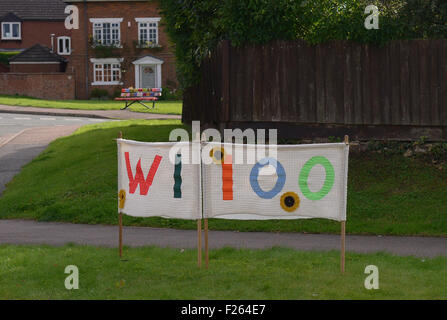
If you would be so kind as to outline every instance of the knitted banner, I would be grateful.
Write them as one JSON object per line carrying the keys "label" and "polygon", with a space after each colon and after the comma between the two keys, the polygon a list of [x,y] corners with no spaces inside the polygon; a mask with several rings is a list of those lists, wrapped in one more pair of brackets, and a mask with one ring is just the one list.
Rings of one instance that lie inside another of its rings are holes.
{"label": "knitted banner", "polygon": [[[144,217],[157,216],[169,218],[192,219],[202,218],[201,207],[203,196],[203,218],[218,218],[252,220],[275,219],[323,218],[341,221],[346,221],[347,178],[349,146],[344,143],[293,145],[278,145],[275,157],[268,155],[252,163],[247,163],[246,158],[239,163],[235,150],[236,146],[244,155],[256,153],[256,145],[245,145],[210,143],[203,143],[191,149],[191,143],[149,143],[118,139],[118,173],[119,211],[132,216]],[[197,160],[202,153],[203,163],[190,164],[189,156],[171,149],[177,145],[189,147],[190,154],[194,153]]]}
{"label": "knitted banner", "polygon": [[204,217],[209,218],[240,219],[247,220],[280,219],[318,218],[325,218],[340,221],[346,220],[347,179],[349,146],[344,143],[293,145],[277,145],[277,158],[267,156],[255,163],[249,164],[238,164],[233,156],[235,146],[243,150],[244,157],[251,152],[255,154],[256,145],[243,145],[211,143],[206,146],[202,146],[213,160],[211,164],[202,164],[203,184],[203,195]]}
{"label": "knitted banner", "polygon": [[[182,152],[171,154],[174,159],[170,159],[170,150],[179,143],[149,143],[118,139],[118,171],[119,211],[131,216],[140,217],[149,217],[156,216],[168,218],[191,219],[201,219],[200,164],[186,164],[182,159]],[[198,147],[197,156],[200,157],[200,151]],[[189,143],[179,144],[189,146]]]}

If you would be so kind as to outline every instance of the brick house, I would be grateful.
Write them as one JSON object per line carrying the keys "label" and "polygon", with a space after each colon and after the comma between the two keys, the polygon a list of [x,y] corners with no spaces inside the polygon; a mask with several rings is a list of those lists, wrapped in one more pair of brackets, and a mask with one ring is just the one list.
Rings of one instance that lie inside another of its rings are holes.
{"label": "brick house", "polygon": [[71,53],[71,30],[66,30],[64,22],[66,17],[65,10],[66,4],[61,0],[0,0],[0,52],[3,56],[1,61],[5,61],[4,57],[9,57],[9,66],[0,63],[0,94],[17,95],[23,95],[45,99],[75,99],[75,85],[74,76],[66,71],[66,66]]}
{"label": "brick house", "polygon": [[62,0],[0,0],[0,51],[21,51],[30,47],[36,44],[40,44],[47,47],[54,48],[54,51],[65,56],[69,56],[71,50],[70,41],[71,30],[65,29],[64,22],[66,15],[64,12],[66,6]]}
{"label": "brick house", "polygon": [[79,29],[73,29],[71,35],[72,50],[67,71],[75,73],[76,85],[76,98],[81,99],[88,99],[95,88],[106,89],[111,96],[124,87],[170,87],[175,88],[177,84],[175,68],[175,62],[172,47],[164,30],[156,1],[140,0],[117,0],[65,0],[66,3],[77,6],[79,13]]}

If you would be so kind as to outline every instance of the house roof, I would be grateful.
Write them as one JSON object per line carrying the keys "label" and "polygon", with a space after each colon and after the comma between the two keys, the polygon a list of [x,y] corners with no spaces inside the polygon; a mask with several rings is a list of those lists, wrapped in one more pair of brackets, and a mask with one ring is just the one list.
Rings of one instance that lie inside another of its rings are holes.
{"label": "house roof", "polygon": [[15,13],[10,12],[8,13],[4,16],[1,19],[2,22],[19,22],[22,20],[18,17],[14,14]]}
{"label": "house roof", "polygon": [[23,51],[17,55],[9,59],[10,63],[21,63],[30,62],[41,63],[68,62],[65,58],[53,52],[48,48],[39,44],[37,44]]}
{"label": "house roof", "polygon": [[66,4],[61,0],[0,0],[0,22],[10,13],[14,13],[13,14],[22,20],[46,20],[55,21],[64,20],[67,15],[64,12]]}

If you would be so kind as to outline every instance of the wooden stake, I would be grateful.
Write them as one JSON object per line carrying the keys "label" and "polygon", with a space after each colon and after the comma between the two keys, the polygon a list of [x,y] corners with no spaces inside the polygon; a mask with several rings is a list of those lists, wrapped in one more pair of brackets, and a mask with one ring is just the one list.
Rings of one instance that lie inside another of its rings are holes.
{"label": "wooden stake", "polygon": [[208,220],[206,217],[204,220],[204,228],[205,232],[204,236],[205,238],[205,266],[207,270],[209,266],[209,258],[208,241]]}
{"label": "wooden stake", "polygon": [[198,268],[201,268],[202,262],[202,237],[201,233],[202,229],[202,221],[203,220],[199,219],[197,221],[197,226],[198,244]]}
{"label": "wooden stake", "polygon": [[[123,229],[122,222],[122,214],[120,211],[119,216],[119,256],[121,259],[122,255],[122,245],[123,247],[122,238]],[[122,134],[121,130],[118,134],[118,138],[121,139],[122,139]]]}
{"label": "wooden stake", "polygon": [[[343,274],[345,271],[345,248],[346,228],[346,221],[341,221],[341,273]],[[347,135],[345,135],[344,140],[345,144],[348,145],[349,145],[349,136]]]}
{"label": "wooden stake", "polygon": [[344,273],[345,271],[345,225],[346,221],[341,221],[341,273]]}
{"label": "wooden stake", "polygon": [[121,259],[122,255],[122,244],[123,246],[122,239],[122,235],[123,231],[122,224],[122,214],[120,211],[119,216],[119,256]]}

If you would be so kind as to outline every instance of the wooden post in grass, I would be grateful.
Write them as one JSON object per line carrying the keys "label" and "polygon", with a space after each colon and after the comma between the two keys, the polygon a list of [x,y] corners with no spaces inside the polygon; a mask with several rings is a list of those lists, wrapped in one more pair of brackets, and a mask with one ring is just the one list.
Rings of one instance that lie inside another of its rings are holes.
{"label": "wooden post in grass", "polygon": [[[122,235],[123,231],[122,222],[122,213],[120,209],[119,216],[119,255],[120,259],[122,256]],[[122,139],[122,134],[121,130],[118,134],[118,138],[121,139]]]}
{"label": "wooden post in grass", "polygon": [[122,214],[120,211],[119,216],[119,256],[121,259],[122,255]]}
{"label": "wooden post in grass", "polygon": [[344,273],[345,271],[345,221],[341,221],[341,273]]}
{"label": "wooden post in grass", "polygon": [[[202,264],[202,224],[203,210],[203,206],[201,206],[202,211],[200,213],[201,217],[197,221],[197,226],[198,246],[198,268],[201,268]],[[200,134],[200,132],[196,132],[196,135],[193,140],[193,143],[195,142],[199,143],[199,151],[201,147],[202,138]],[[207,250],[207,223],[207,219],[205,219],[205,250]],[[202,183],[201,174],[202,167],[200,164],[200,180],[199,182],[202,187]],[[201,164],[201,150],[199,154],[199,160]],[[206,252],[206,258],[207,256],[207,251]],[[206,266],[208,267],[208,262]],[[199,200],[202,201],[202,199]]]}
{"label": "wooden post in grass", "polygon": [[202,229],[202,219],[198,219],[197,221],[197,225],[198,245],[198,268],[201,268],[202,262],[202,237],[201,233]]}
{"label": "wooden post in grass", "polygon": [[208,241],[208,220],[206,217],[204,220],[204,229],[205,235],[204,233],[205,243],[205,265],[206,269],[208,269],[209,263],[209,258]]}
{"label": "wooden post in grass", "polygon": [[[345,271],[345,248],[346,228],[346,221],[341,221],[341,273],[343,274]],[[344,140],[345,144],[348,145],[349,145],[349,139],[348,135],[345,135]]]}

